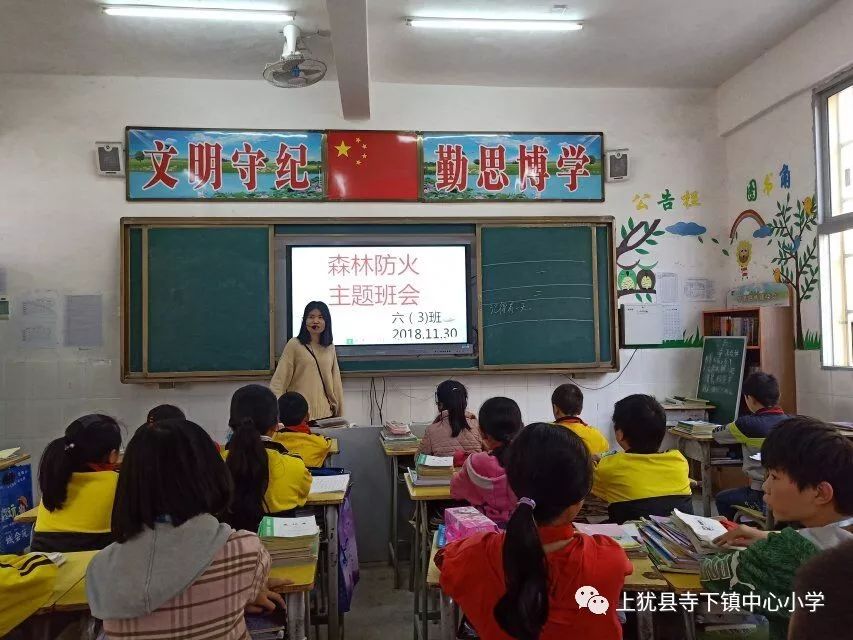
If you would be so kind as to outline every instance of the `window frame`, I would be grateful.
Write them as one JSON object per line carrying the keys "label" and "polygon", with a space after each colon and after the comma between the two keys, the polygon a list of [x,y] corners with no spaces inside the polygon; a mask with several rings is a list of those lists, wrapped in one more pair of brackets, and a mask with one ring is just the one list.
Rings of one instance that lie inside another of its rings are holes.
{"label": "window frame", "polygon": [[[845,90],[853,87],[853,67],[837,75],[825,83],[814,88],[813,97],[814,127],[816,162],[816,190],[818,217],[816,232],[819,264],[822,272],[824,265],[829,266],[830,257],[824,255],[829,245],[829,237],[853,229],[853,210],[832,216],[832,181],[835,177],[831,169],[830,124],[829,99]],[[834,334],[832,320],[833,299],[832,294],[833,285],[831,269],[827,269],[826,275],[821,277],[818,294],[819,325],[821,329],[821,369],[853,371],[853,322],[850,323],[847,351],[848,365],[835,364],[834,353]],[[845,259],[849,252],[844,251],[842,262],[842,281],[839,286],[846,292],[848,278],[853,278],[853,274],[846,274]],[[847,300],[844,309],[850,319],[853,301]],[[853,145],[852,140],[843,145],[839,145],[839,157],[841,147]],[[832,361],[827,363],[827,353]],[[829,326],[830,332],[824,330]]]}

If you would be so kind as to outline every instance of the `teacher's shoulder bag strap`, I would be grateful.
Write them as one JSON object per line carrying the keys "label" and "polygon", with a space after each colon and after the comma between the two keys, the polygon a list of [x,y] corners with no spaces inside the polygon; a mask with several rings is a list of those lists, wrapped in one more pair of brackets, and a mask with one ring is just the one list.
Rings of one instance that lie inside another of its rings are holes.
{"label": "teacher's shoulder bag strap", "polygon": [[314,360],[324,391],[324,393],[333,415],[325,417],[333,417],[336,410],[336,403],[334,403],[330,397],[318,360],[312,349],[306,344],[302,344],[311,355]]}

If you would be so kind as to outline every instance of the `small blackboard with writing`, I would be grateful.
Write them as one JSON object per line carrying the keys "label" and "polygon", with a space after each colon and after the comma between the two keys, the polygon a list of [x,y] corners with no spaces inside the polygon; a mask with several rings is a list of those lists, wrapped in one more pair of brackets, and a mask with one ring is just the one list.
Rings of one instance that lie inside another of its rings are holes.
{"label": "small blackboard with writing", "polygon": [[746,351],[746,337],[705,337],[697,395],[697,397],[707,401],[716,407],[710,414],[710,421],[719,424],[728,424],[738,417]]}

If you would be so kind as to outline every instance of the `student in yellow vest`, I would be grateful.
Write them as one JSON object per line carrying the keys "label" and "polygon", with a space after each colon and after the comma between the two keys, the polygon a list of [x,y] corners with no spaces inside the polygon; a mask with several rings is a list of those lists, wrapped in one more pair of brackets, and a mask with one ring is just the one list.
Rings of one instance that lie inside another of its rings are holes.
{"label": "student in yellow vest", "polygon": [[675,507],[686,513],[693,513],[687,460],[678,450],[659,452],[666,430],[666,415],[660,404],[652,396],[636,394],[622,399],[614,407],[613,423],[617,441],[624,451],[602,455],[595,469],[592,493],[609,504],[608,511],[610,520],[619,523],[651,515],[668,516]]}
{"label": "student in yellow vest", "polygon": [[582,391],[576,385],[567,383],[557,387],[552,394],[551,402],[556,424],[566,427],[580,437],[584,442],[592,455],[600,455],[610,449],[609,442],[600,431],[584,422],[580,417],[583,406],[584,397]]}
{"label": "student in yellow vest", "polygon": [[68,426],[64,436],[53,441],[47,446],[40,461],[38,482],[41,494],[31,547],[32,551],[61,552],[99,550],[111,543],[111,516],[118,478],[116,465],[122,440],[120,429],[114,418],[99,414],[91,414],[77,419]]}
{"label": "student in yellow vest", "polygon": [[[33,553],[21,556],[13,555],[0,555],[0,629],[0,637],[4,637],[39,609],[50,601],[56,583],[57,567],[46,555]],[[17,633],[12,637],[19,637]]]}
{"label": "student in yellow vest", "polygon": [[287,448],[288,452],[301,458],[308,467],[318,467],[322,466],[331,448],[331,441],[323,436],[312,434],[309,424],[310,417],[308,404],[305,398],[299,392],[287,392],[278,399],[280,429],[273,437],[273,440],[282,444]]}
{"label": "student in yellow vest", "polygon": [[262,385],[250,384],[239,389],[232,395],[229,425],[233,434],[223,454],[234,483],[234,495],[229,513],[225,519],[233,528],[257,531],[260,521],[265,514],[280,514],[304,505],[310,490],[312,478],[301,458],[289,454],[286,448],[272,438],[278,426],[278,406],[276,398],[270,389]]}

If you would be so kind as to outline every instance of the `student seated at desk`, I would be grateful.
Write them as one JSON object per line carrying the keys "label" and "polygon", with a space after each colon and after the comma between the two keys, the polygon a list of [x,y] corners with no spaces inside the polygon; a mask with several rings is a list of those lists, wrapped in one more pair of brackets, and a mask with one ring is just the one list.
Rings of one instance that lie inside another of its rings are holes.
{"label": "student seated at desk", "polygon": [[[57,565],[44,555],[29,554],[23,555],[0,554],[0,628],[0,638],[4,638],[11,631],[26,620],[51,599],[57,579]],[[20,638],[23,634],[16,633],[9,638]]]}
{"label": "student seated at desk", "polygon": [[796,575],[794,593],[805,601],[808,594],[823,594],[822,604],[813,611],[800,607],[792,615],[789,627],[788,640],[822,640],[841,637],[839,630],[853,629],[853,609],[850,605],[850,569],[853,565],[853,541],[849,541],[820,554],[809,561],[799,569]]}
{"label": "student seated at desk", "polygon": [[619,523],[652,515],[667,516],[676,508],[686,513],[693,513],[687,459],[677,450],[658,452],[666,432],[666,415],[660,404],[651,396],[638,394],[626,397],[616,403],[613,418],[616,439],[624,451],[602,455],[595,469],[592,493],[609,504],[608,513],[611,521]]}
{"label": "student seated at desk", "polygon": [[446,457],[453,456],[458,450],[469,454],[483,451],[483,444],[476,417],[467,411],[468,392],[462,382],[447,380],[438,385],[435,397],[439,413],[434,420],[427,428],[418,449],[418,454],[423,454]]}
{"label": "student seated at desk", "polygon": [[105,637],[123,640],[165,638],[175,639],[208,638],[235,640],[248,638],[243,612],[253,603],[270,608],[273,600],[283,607],[282,597],[267,590],[271,558],[256,535],[247,531],[236,531],[217,519],[230,505],[232,481],[211,438],[199,425],[185,420],[164,420],[137,431],[127,447],[118,487],[112,528],[117,541],[95,555],[86,572],[86,591],[92,615],[104,621]]}
{"label": "student seated at desk", "polygon": [[223,454],[234,483],[234,495],[230,510],[225,520],[235,528],[256,531],[264,514],[278,514],[304,505],[311,488],[312,478],[301,458],[288,454],[286,447],[272,439],[278,425],[278,403],[272,391],[263,385],[250,384],[239,389],[232,395],[229,424],[233,434]]}
{"label": "student seated at desk", "polygon": [[557,387],[552,394],[551,400],[555,423],[565,427],[572,431],[584,441],[592,455],[600,455],[610,449],[610,445],[608,441],[600,431],[584,422],[580,417],[583,406],[584,397],[582,391],[576,385],[567,383]]}
{"label": "student seated at desk", "polygon": [[[479,534],[447,545],[436,559],[441,571],[440,585],[443,591],[457,602],[483,640],[500,640],[516,638],[617,640],[623,636],[616,611],[625,577],[634,570],[625,553],[616,542],[605,536],[590,536],[576,532],[571,524],[592,484],[592,464],[590,455],[583,441],[573,433],[559,426],[539,423],[524,428],[510,447],[507,462],[507,472],[512,490],[521,497],[504,533]],[[576,599],[581,588],[595,588],[598,599],[588,607],[610,606],[596,611],[580,607]]]}
{"label": "student seated at desk", "polygon": [[272,439],[284,445],[289,453],[300,457],[308,467],[318,467],[322,466],[331,448],[331,441],[327,438],[311,433],[309,422],[309,407],[305,398],[299,392],[287,392],[278,399],[279,421],[281,426]]}
{"label": "student seated at desk", "polygon": [[161,404],[151,409],[147,415],[146,424],[153,424],[158,421],[170,419],[178,419],[183,420],[187,418],[184,413],[179,407],[169,404]]}
{"label": "student seated at desk", "polygon": [[743,470],[750,482],[749,486],[721,491],[716,497],[716,503],[719,514],[734,521],[737,505],[747,506],[758,511],[764,511],[762,484],[764,480],[764,469],[761,462],[750,458],[759,452],[766,438],[775,427],[789,418],[778,405],[780,394],[778,380],[772,375],[761,372],[756,372],[749,375],[743,383],[743,392],[745,403],[752,414],[739,417],[732,423],[714,429],[715,438],[719,438],[719,434],[726,433],[742,446]]}
{"label": "student seated at desk", "polygon": [[455,500],[463,500],[476,507],[499,525],[505,525],[516,505],[517,499],[509,485],[505,469],[506,459],[510,444],[523,426],[520,409],[514,400],[503,397],[497,397],[486,400],[479,410],[478,420],[483,442],[490,451],[475,453],[467,458],[460,472],[456,473],[451,480],[451,497]]}
{"label": "student seated at desk", "polygon": [[[853,443],[832,427],[812,418],[794,417],[777,426],[762,445],[762,461],[768,472],[764,485],[764,499],[778,521],[801,523],[805,528],[797,530],[787,527],[778,532],[769,532],[742,525],[724,534],[715,542],[748,547],[744,550],[714,555],[702,560],[700,568],[703,586],[718,592],[758,593],[762,603],[767,602],[771,593],[782,598],[792,593],[794,575],[800,566],[812,557],[843,542],[853,540]],[[771,639],[785,639],[791,607],[782,607],[762,612],[769,618]]]}
{"label": "student seated at desk", "polygon": [[77,419],[68,426],[63,437],[54,440],[47,446],[40,461],[38,482],[41,495],[31,546],[32,551],[52,552],[57,551],[64,552],[98,550],[112,542],[111,517],[118,478],[117,469],[118,452],[121,445],[121,432],[115,418],[99,414],[90,414]]}

